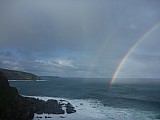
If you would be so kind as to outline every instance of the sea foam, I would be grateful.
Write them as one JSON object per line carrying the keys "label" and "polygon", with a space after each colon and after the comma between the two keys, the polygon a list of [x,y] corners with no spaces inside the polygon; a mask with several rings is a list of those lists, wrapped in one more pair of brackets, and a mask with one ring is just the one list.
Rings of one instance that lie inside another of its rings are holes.
{"label": "sea foam", "polygon": [[[40,99],[46,101],[49,99],[64,100],[65,100],[71,103],[75,108],[77,112],[72,114],[64,114],[60,115],[50,114],[39,114],[41,115],[35,114],[35,115],[33,120],[38,120],[40,117],[41,119],[42,120],[79,120],[153,120],[155,115],[156,114],[146,111],[142,111],[138,110],[130,109],[114,108],[105,106],[102,104],[97,100],[87,99],[88,100],[78,99],[68,99],[62,98],[48,97],[30,96],[28,97],[32,97]],[[48,117],[50,118],[47,118]]]}

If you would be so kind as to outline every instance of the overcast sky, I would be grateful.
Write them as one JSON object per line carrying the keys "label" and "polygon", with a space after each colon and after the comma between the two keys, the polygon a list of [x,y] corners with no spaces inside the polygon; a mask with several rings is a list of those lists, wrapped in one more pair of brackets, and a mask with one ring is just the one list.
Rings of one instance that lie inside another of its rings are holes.
{"label": "overcast sky", "polygon": [[[0,3],[0,67],[5,68],[25,71],[34,73],[38,75],[53,75],[65,77],[112,77],[119,63],[134,44],[148,31],[160,22],[160,0],[1,0]],[[150,33],[131,53],[122,67],[117,77],[160,77],[160,25],[155,30]]]}

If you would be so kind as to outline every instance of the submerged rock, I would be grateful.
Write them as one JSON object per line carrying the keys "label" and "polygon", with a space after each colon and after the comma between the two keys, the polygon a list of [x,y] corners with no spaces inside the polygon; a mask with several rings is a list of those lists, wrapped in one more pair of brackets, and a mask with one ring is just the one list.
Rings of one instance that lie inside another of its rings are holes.
{"label": "submerged rock", "polygon": [[66,118],[64,116],[60,116],[60,118]]}
{"label": "submerged rock", "polygon": [[156,119],[160,119],[160,115],[158,115],[157,114]]}

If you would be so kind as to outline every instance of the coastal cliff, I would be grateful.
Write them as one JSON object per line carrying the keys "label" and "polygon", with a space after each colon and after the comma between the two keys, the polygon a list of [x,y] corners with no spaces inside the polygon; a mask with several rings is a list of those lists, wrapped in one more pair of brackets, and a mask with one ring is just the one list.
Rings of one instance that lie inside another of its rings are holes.
{"label": "coastal cliff", "polygon": [[[59,101],[55,100],[49,100],[45,101],[33,98],[25,97],[19,95],[18,90],[14,87],[9,86],[9,82],[8,82],[7,78],[4,73],[0,71],[0,120],[32,120],[34,116],[34,113],[40,114],[44,113],[49,114],[64,114],[65,112],[68,114],[76,112],[76,111],[72,105],[68,102],[66,100],[64,104],[63,102],[64,100]],[[66,111],[62,109],[62,107],[66,107]]]}
{"label": "coastal cliff", "polygon": [[6,76],[0,71],[0,120],[29,120],[33,118],[34,114],[34,112],[32,112],[36,109],[34,109],[34,105],[29,105],[28,107],[28,104],[23,97],[18,94],[18,90],[14,87],[9,86],[9,84]]}
{"label": "coastal cliff", "polygon": [[38,76],[31,73],[19,71],[4,69],[0,68],[0,71],[4,73],[8,80],[39,80],[42,79]]}

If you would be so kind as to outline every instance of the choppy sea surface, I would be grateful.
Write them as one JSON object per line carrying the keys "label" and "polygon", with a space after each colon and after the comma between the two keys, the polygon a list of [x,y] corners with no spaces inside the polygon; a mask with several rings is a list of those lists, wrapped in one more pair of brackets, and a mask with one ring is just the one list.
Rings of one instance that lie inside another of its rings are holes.
{"label": "choppy sea surface", "polygon": [[[38,120],[37,116],[42,116],[41,120],[47,120],[45,119],[52,120],[156,120],[160,119],[160,79],[132,79],[128,80],[129,81],[137,81],[135,82],[120,82],[116,83],[111,86],[109,84],[110,79],[102,78],[93,78],[95,79],[89,78],[60,78],[44,77],[42,81],[15,81],[17,80],[10,81],[10,85],[18,88],[20,94],[33,97],[39,98],[44,100],[51,99],[56,99],[58,100],[63,99],[69,101],[75,108],[77,112],[72,114],[56,115],[45,115],[47,114],[39,115],[35,114],[35,118],[32,120]],[[49,116],[53,118],[45,118],[45,116]],[[118,81],[123,81],[122,78]]]}

